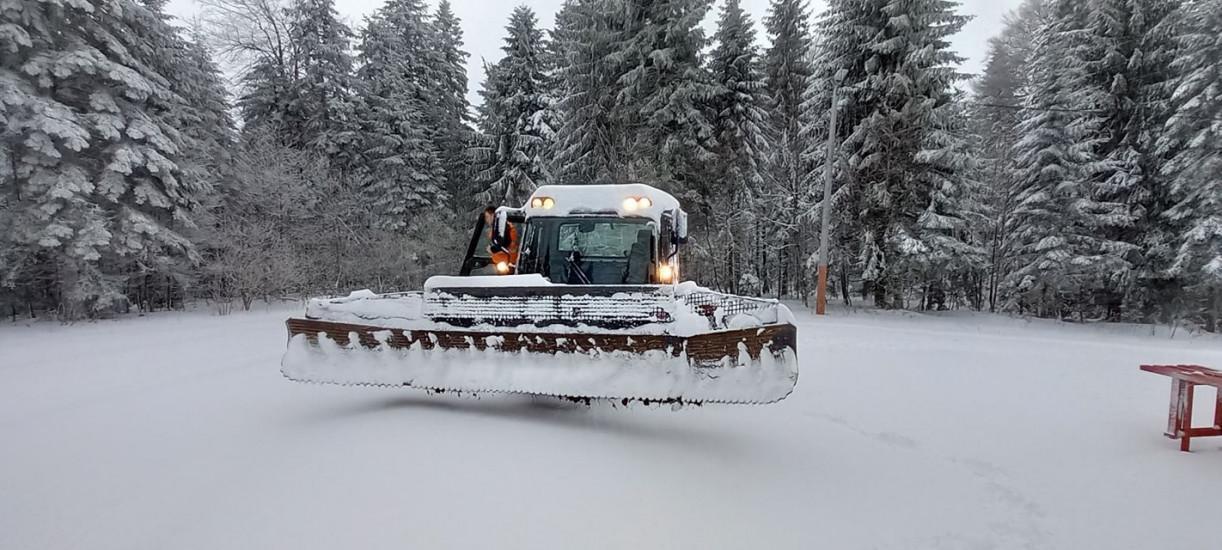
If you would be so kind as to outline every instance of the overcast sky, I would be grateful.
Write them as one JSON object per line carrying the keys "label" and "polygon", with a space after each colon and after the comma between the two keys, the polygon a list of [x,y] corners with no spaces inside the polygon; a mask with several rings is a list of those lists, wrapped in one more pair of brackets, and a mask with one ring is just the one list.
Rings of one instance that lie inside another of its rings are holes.
{"label": "overcast sky", "polygon": [[[551,28],[555,14],[564,0],[532,0],[512,1],[490,0],[451,0],[455,12],[461,18],[466,49],[471,55],[468,65],[470,97],[473,104],[479,100],[477,91],[484,77],[481,59],[493,62],[501,56],[500,48],[504,34],[504,27],[514,6],[524,4],[534,9],[543,28]],[[1020,4],[1022,0],[961,0],[961,13],[974,17],[952,41],[959,54],[967,59],[962,69],[969,73],[977,73],[981,68],[987,48],[987,40],[1001,29],[1003,15]],[[337,9],[354,29],[362,24],[364,16],[371,13],[383,4],[385,0],[336,0]],[[764,40],[762,21],[770,0],[743,0],[743,6],[752,15],[759,39]],[[196,0],[170,0],[168,12],[189,19],[200,10]],[[722,1],[717,0],[706,22],[708,36],[712,34]],[[811,0],[812,13],[817,14],[825,8],[825,1]],[[431,6],[436,6],[436,0],[427,0]]]}

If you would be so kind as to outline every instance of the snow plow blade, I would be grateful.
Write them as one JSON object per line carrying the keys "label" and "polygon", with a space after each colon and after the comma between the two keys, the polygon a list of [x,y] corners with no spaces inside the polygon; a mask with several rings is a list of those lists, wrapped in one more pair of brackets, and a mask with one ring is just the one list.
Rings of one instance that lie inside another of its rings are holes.
{"label": "snow plow blade", "polygon": [[288,320],[289,346],[282,362],[282,372],[290,380],[347,385],[400,386],[465,393],[524,393],[582,400],[639,401],[649,403],[717,403],[762,404],[777,402],[791,393],[797,381],[796,327],[788,322],[747,328],[718,330],[686,336],[666,334],[638,334],[410,329],[295,318]]}

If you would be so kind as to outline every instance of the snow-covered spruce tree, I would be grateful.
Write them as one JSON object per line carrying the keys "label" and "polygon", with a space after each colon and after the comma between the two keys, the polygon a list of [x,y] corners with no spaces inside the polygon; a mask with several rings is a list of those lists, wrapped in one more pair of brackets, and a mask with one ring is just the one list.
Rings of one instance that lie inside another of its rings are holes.
{"label": "snow-covered spruce tree", "polygon": [[[981,308],[980,275],[985,264],[984,249],[971,239],[970,226],[984,218],[984,208],[980,201],[980,182],[973,179],[976,169],[963,93],[956,92],[953,86],[965,77],[956,68],[960,59],[949,47],[949,37],[959,31],[969,18],[955,13],[956,5],[921,0],[900,8],[897,13],[913,13],[912,41],[897,73],[903,77],[892,82],[901,86],[904,78],[911,79],[917,89],[907,98],[908,104],[897,110],[913,120],[910,130],[919,133],[918,149],[906,174],[911,179],[904,185],[897,215],[900,236],[907,232],[913,239],[909,242],[899,241],[901,254],[899,265],[910,289],[920,291],[921,309],[942,309],[959,302]],[[901,36],[905,29],[901,22],[896,28]]]}
{"label": "snow-covered spruce tree", "polygon": [[1074,52],[1082,40],[1085,27],[1085,11],[1073,0],[1056,0],[1051,5],[1036,33],[1026,79],[1028,86],[1018,128],[1021,136],[1012,148],[1018,188],[1014,212],[1016,245],[1014,255],[1016,268],[1006,279],[1006,289],[1010,303],[1023,311],[1045,316],[1062,316],[1082,304],[1091,287],[1090,278],[1099,260],[1093,253],[1102,248],[1097,239],[1102,222],[1095,217],[1098,212],[1086,183],[1088,169],[1095,161],[1096,121],[1083,119],[1081,109],[1086,68]]}
{"label": "snow-covered spruce tree", "polygon": [[[186,32],[174,26],[174,18],[163,12],[165,0],[137,0],[157,22],[149,26],[164,29],[134,42],[130,52],[144,60],[152,71],[165,77],[176,100],[170,107],[153,111],[150,115],[178,133],[178,156],[173,160],[179,169],[177,176],[184,188],[199,189],[191,216],[192,220],[203,224],[179,227],[180,233],[200,250],[207,248],[208,213],[230,177],[231,153],[235,140],[234,126],[229,114],[228,96],[219,72],[200,36],[188,37]],[[200,265],[195,256],[160,256],[152,249],[141,249],[128,254],[120,260],[109,262],[107,269],[124,281],[124,292],[129,302],[144,311],[180,306],[191,288],[197,285]]]}
{"label": "snow-covered spruce tree", "polygon": [[566,20],[571,12],[573,0],[564,0],[560,8],[554,16],[552,28],[544,31],[542,62],[544,69],[544,99],[550,107],[550,126],[553,131],[552,138],[548,143],[544,154],[548,161],[548,170],[551,183],[564,183],[563,174],[559,173],[560,165],[558,161],[560,145],[559,138],[563,128],[564,115],[561,106],[565,93],[564,70],[567,65],[565,49],[565,30],[568,26]]}
{"label": "snow-covered spruce tree", "polygon": [[294,0],[288,10],[289,35],[294,55],[295,77],[289,90],[286,118],[283,129],[290,145],[297,147],[312,147],[329,154],[337,154],[346,149],[352,108],[351,95],[353,62],[349,50],[353,33],[339,18],[333,0]]}
{"label": "snow-covered spruce tree", "polygon": [[1019,109],[1028,90],[1026,64],[1031,55],[1034,37],[1046,8],[1047,0],[1026,0],[1020,7],[1005,16],[1003,30],[991,39],[983,73],[973,86],[975,101],[968,110],[971,128],[978,140],[976,146],[980,198],[983,216],[972,227],[974,242],[984,249],[987,259],[986,272],[983,283],[983,298],[991,312],[1001,305],[1001,283],[1015,267],[1013,261],[1015,220],[1013,215],[1019,189],[1012,153],[1018,138]]}
{"label": "snow-covered spruce tree", "polygon": [[749,206],[756,203],[762,194],[766,120],[764,84],[752,20],[742,9],[740,0],[727,0],[722,8],[709,62],[710,75],[715,87],[715,94],[710,101],[715,132],[715,159],[711,164],[710,178],[699,188],[711,204],[711,222],[705,229],[710,240],[718,244],[704,259],[709,264],[703,271],[713,275],[713,284],[736,291],[740,279],[749,267],[748,251],[754,243],[755,213]]}
{"label": "snow-covered spruce tree", "polygon": [[401,229],[410,225],[414,214],[425,207],[437,204],[444,195],[444,173],[430,135],[426,113],[435,90],[429,87],[437,81],[436,66],[430,63],[432,43],[436,36],[426,19],[425,6],[420,0],[391,0],[370,17],[362,34],[357,76],[360,95],[355,117],[361,136],[356,164],[363,194],[369,202],[369,224],[380,228]]}
{"label": "snow-covered spruce tree", "polygon": [[734,200],[745,199],[757,191],[763,179],[761,173],[763,151],[766,147],[764,132],[766,128],[765,84],[759,64],[759,57],[752,20],[742,9],[740,0],[727,0],[722,9],[714,39],[716,44],[710,55],[709,68],[714,85],[714,95],[709,102],[713,108],[716,134],[717,172],[722,179],[716,192],[724,192]]}
{"label": "snow-covered spruce tree", "polygon": [[620,122],[611,116],[619,89],[618,81],[623,66],[613,56],[624,26],[622,11],[615,0],[569,0],[558,13],[553,33],[554,47],[563,57],[562,67],[557,70],[561,100],[557,106],[560,120],[553,157],[554,161],[553,176],[557,183],[577,184],[592,183],[625,183],[629,181],[627,154],[627,133]]}
{"label": "snow-covered spruce tree", "polygon": [[512,12],[502,50],[505,55],[490,69],[481,92],[484,102],[479,146],[474,148],[475,158],[486,166],[477,175],[482,187],[480,198],[484,204],[522,204],[537,187],[549,180],[549,160],[546,156],[554,136],[551,106],[548,101],[543,35],[537,24],[534,12],[525,6],[519,6]]}
{"label": "snow-covered spruce tree", "polygon": [[627,25],[612,57],[624,68],[619,76],[613,116],[629,131],[630,179],[655,181],[664,185],[674,182],[674,191],[682,190],[702,172],[703,164],[712,159],[713,130],[705,109],[715,90],[701,66],[700,53],[706,42],[701,24],[712,0],[646,0],[625,3],[622,8]]}
{"label": "snow-covered spruce tree", "polygon": [[[436,35],[432,53],[434,59],[429,62],[435,65],[437,82],[429,115],[432,137],[445,173],[447,194],[457,199],[471,196],[477,190],[470,185],[470,168],[465,151],[473,136],[467,123],[469,119],[468,84],[466,68],[468,52],[464,51],[463,33],[460,19],[454,14],[449,0],[441,0],[431,21]],[[468,209],[474,205],[463,205]]]}
{"label": "snow-covered spruce tree", "polygon": [[[860,225],[858,252],[865,290],[879,307],[902,307],[910,290],[919,289],[927,305],[937,306],[947,282],[944,274],[980,263],[979,251],[963,241],[971,165],[966,148],[965,129],[953,85],[963,77],[953,68],[961,59],[949,48],[948,37],[960,29],[967,19],[955,13],[952,3],[935,0],[894,0],[880,4],[863,0],[834,0],[820,20],[820,63],[817,80],[830,83],[834,74],[842,69],[847,75],[843,83],[841,155],[845,163],[837,195],[846,194],[845,203],[855,208]],[[837,219],[854,219],[852,213],[841,213]]]}
{"label": "snow-covered spruce tree", "polygon": [[1175,227],[1175,258],[1167,274],[1185,281],[1187,287],[1186,312],[1211,331],[1222,331],[1222,62],[1222,3],[1198,1],[1187,4],[1181,18],[1178,55],[1171,65],[1178,77],[1175,81],[1171,102],[1173,113],[1168,120],[1159,148],[1171,157],[1161,169],[1169,177],[1174,204],[1162,214]]}
{"label": "snow-covered spruce tree", "polygon": [[205,187],[184,178],[176,160],[182,156],[181,134],[170,126],[167,113],[181,113],[183,98],[173,92],[171,82],[152,68],[155,49],[146,39],[176,32],[145,6],[124,0],[85,3],[53,0],[36,3],[16,2],[0,6],[6,42],[0,56],[0,117],[3,121],[0,171],[6,211],[3,249],[22,251],[16,266],[46,265],[53,274],[47,288],[64,319],[103,312],[123,299],[123,284],[131,262],[149,262],[151,269],[196,253],[181,231],[192,226],[191,212]]}
{"label": "snow-covered spruce tree", "polygon": [[[224,194],[233,189],[233,153],[237,138],[224,81],[201,36],[195,36],[188,40],[177,33],[162,33],[147,39],[152,48],[150,58],[156,70],[168,78],[172,92],[183,99],[172,108],[159,113],[168,125],[178,130],[180,139],[180,154],[175,160],[180,170],[179,179],[190,187],[209,191],[199,195],[200,207],[192,215],[200,227],[182,233],[195,243],[205,262],[209,248],[215,244],[209,233],[215,221],[211,215]],[[201,274],[199,266],[180,257],[153,270],[157,262],[137,256],[129,266],[128,299],[144,310],[154,309],[160,304],[170,307],[183,298],[181,291],[185,283],[197,288]],[[173,18],[160,13],[160,19],[169,25]]]}
{"label": "snow-covered spruce tree", "polygon": [[[578,0],[564,0],[554,17],[552,27],[547,33],[546,48],[546,65],[549,69],[548,80],[548,87],[555,109],[556,139],[552,142],[549,153],[552,163],[550,168],[555,183],[567,183],[576,176],[581,177],[579,165],[560,160],[567,144],[573,136],[568,135],[565,125],[568,113],[574,106],[572,100],[568,95],[568,82],[565,75],[571,71],[570,61],[578,59],[574,50],[578,26]],[[485,74],[489,72],[489,66],[485,61]],[[480,118],[486,118],[481,113]]]}
{"label": "snow-covered spruce tree", "polygon": [[209,181],[214,185],[227,179],[230,166],[231,149],[236,140],[235,124],[230,114],[229,96],[223,77],[210,52],[203,44],[203,37],[195,36],[188,42],[184,42],[181,61],[182,73],[172,79],[172,86],[184,100],[181,119],[176,125],[185,141],[185,157],[179,163],[184,179],[195,179],[195,186],[202,187]]}
{"label": "snow-covered spruce tree", "polygon": [[764,291],[774,290],[777,295],[788,294],[792,283],[800,294],[805,294],[805,275],[800,265],[808,247],[802,235],[809,235],[808,222],[809,185],[802,159],[805,146],[801,136],[803,128],[810,124],[810,115],[802,100],[813,74],[808,6],[806,0],[773,0],[765,20],[769,44],[762,61],[768,104],[769,155],[765,166],[766,192],[757,205],[760,219],[770,221],[755,231],[759,239],[754,248],[759,256],[754,262],[760,271],[756,274],[764,283]]}
{"label": "snow-covered spruce tree", "polygon": [[477,93],[481,99],[475,107],[475,123],[477,132],[473,139],[473,143],[468,152],[473,168],[479,170],[487,167],[490,163],[489,159],[477,160],[483,150],[479,145],[480,136],[485,136],[495,134],[496,130],[494,126],[496,119],[493,111],[495,107],[495,95],[499,79],[497,63],[488,63],[485,59],[483,63],[484,81]]}
{"label": "snow-covered spruce tree", "polygon": [[292,79],[289,73],[285,71],[288,67],[275,64],[269,59],[260,59],[239,79],[242,92],[237,98],[236,105],[244,127],[266,126],[272,128],[281,128],[289,108],[289,91],[292,87]]}
{"label": "snow-covered spruce tree", "polygon": [[945,309],[962,303],[978,310],[983,308],[984,296],[983,281],[987,257],[984,245],[974,238],[972,228],[983,224],[989,217],[989,209],[983,202],[983,182],[976,179],[977,169],[963,93],[954,93],[949,106],[935,110],[930,114],[934,133],[925,137],[916,159],[919,167],[925,171],[917,174],[917,189],[929,193],[927,207],[916,217],[914,246],[919,242],[919,252],[902,257],[909,271],[909,280],[920,296],[920,309]]}
{"label": "snow-covered spruce tree", "polygon": [[1173,230],[1162,214],[1170,205],[1168,186],[1161,172],[1162,157],[1156,150],[1156,141],[1169,115],[1171,64],[1174,54],[1174,29],[1171,16],[1180,0],[1091,0],[1084,34],[1073,50],[1075,58],[1084,62],[1085,78],[1079,87],[1082,107],[1098,111],[1083,114],[1084,124],[1093,126],[1098,137],[1094,154],[1099,158],[1088,174],[1088,190],[1101,208],[1096,212],[1103,248],[1092,252],[1105,260],[1097,264],[1092,300],[1110,320],[1120,319],[1122,307],[1134,317],[1151,318],[1163,304],[1174,302],[1177,284],[1165,276],[1173,258]]}
{"label": "snow-covered spruce tree", "polygon": [[193,187],[210,190],[213,194],[226,191],[222,187],[229,173],[231,153],[236,140],[236,128],[230,113],[229,95],[219,68],[213,59],[211,51],[204,45],[207,40],[205,36],[174,27],[174,17],[162,12],[166,0],[139,0],[165,28],[172,31],[144,37],[142,53],[153,70],[166,77],[171,92],[181,99],[173,104],[173,108],[164,110],[156,114],[179,133],[181,154],[176,162],[181,171],[180,178]]}

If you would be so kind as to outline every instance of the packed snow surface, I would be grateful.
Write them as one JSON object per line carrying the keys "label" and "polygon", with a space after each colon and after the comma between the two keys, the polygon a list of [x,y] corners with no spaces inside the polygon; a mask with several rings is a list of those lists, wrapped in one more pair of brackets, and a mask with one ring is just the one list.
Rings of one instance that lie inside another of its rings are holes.
{"label": "packed snow surface", "polygon": [[[1222,342],[1206,337],[1151,335],[1149,327],[1088,327],[969,314],[907,315],[838,312],[819,320],[798,310],[801,379],[793,395],[776,405],[684,408],[585,406],[518,396],[469,397],[431,396],[416,390],[305,385],[284,380],[278,367],[286,342],[283,319],[302,310],[297,306],[219,317],[202,312],[76,324],[0,324],[0,549],[598,548],[1063,549],[1219,548],[1217,518],[1222,487],[1222,439],[1198,438],[1188,454],[1163,437],[1169,380],[1137,369],[1144,362],[1222,365]],[[1198,422],[1212,414],[1212,392],[1197,390]]]}

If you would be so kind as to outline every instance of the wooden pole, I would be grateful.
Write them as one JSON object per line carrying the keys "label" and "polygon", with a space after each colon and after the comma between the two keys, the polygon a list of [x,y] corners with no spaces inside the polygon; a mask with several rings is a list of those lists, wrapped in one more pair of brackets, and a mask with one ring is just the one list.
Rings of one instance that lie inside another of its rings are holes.
{"label": "wooden pole", "polygon": [[826,294],[828,263],[828,245],[830,238],[830,212],[832,187],[833,165],[836,153],[837,113],[837,97],[839,85],[846,75],[846,71],[842,69],[835,74],[832,88],[830,114],[826,152],[823,197],[821,207],[821,227],[819,253],[816,304],[816,315],[824,315],[826,310]]}

